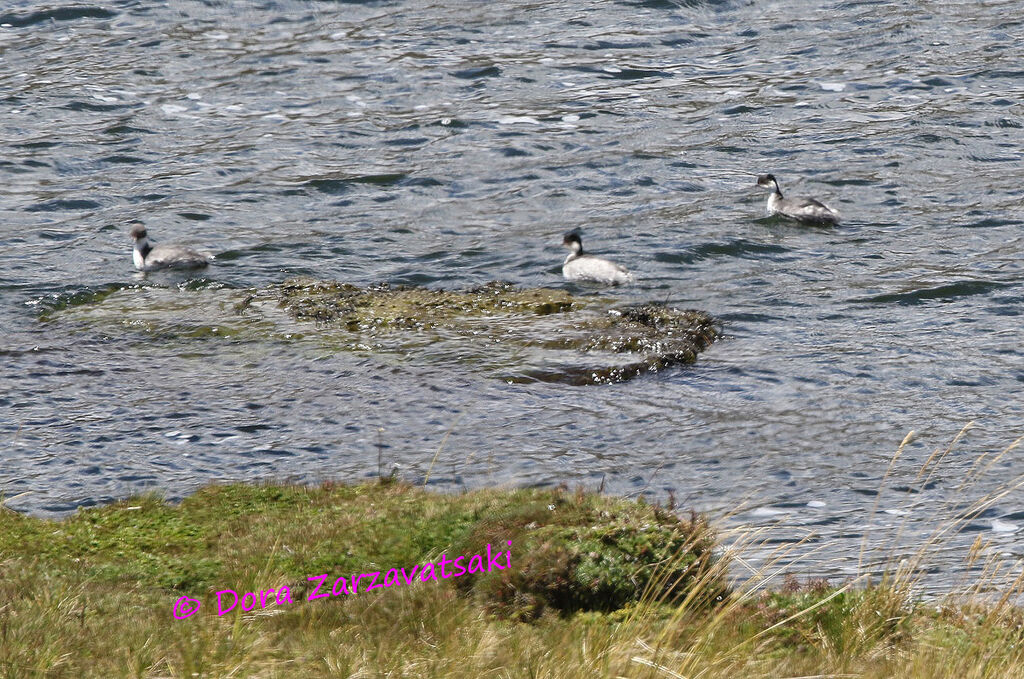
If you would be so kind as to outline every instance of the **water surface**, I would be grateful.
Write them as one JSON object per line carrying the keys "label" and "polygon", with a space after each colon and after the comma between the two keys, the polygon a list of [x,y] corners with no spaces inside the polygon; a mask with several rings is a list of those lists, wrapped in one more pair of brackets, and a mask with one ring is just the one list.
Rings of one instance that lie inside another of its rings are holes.
{"label": "water surface", "polygon": [[[909,545],[1021,472],[1021,450],[1009,451],[965,490],[961,486],[979,455],[997,453],[1024,433],[1020,310],[1024,301],[1023,26],[1017,2],[729,2],[670,1],[461,3],[408,2],[155,2],[39,3],[14,0],[0,12],[0,180],[0,490],[17,510],[50,517],[152,488],[178,499],[205,482],[235,479],[360,480],[390,471],[448,489],[497,484],[570,484],[653,498],[730,516],[726,523],[772,526],[771,541],[808,537],[797,572],[842,577],[857,570],[863,535],[884,559],[895,527]],[[459,287],[499,279],[525,286],[560,286],[561,232],[581,225],[587,247],[631,266],[641,279],[630,289],[581,292],[706,310],[724,321],[727,335],[694,365],[615,385],[507,384],[473,371],[443,370],[399,357],[325,351],[314,343],[213,338],[184,343],[125,325],[115,330],[38,320],[38,313],[126,284],[163,300],[170,289],[200,321],[205,297],[219,289],[264,286],[298,274],[353,282]],[[1012,491],[938,550],[932,580],[939,588],[959,583],[967,546],[979,535],[1013,557],[1024,557],[1024,497]],[[144,219],[153,238],[200,244],[217,253],[218,263],[201,277],[133,274],[126,222]],[[846,217],[837,229],[807,228],[764,217],[764,198],[750,173],[776,173],[787,193],[823,197]],[[927,480],[914,475],[970,421],[976,422]],[[889,460],[909,430],[918,432],[883,483]]]}

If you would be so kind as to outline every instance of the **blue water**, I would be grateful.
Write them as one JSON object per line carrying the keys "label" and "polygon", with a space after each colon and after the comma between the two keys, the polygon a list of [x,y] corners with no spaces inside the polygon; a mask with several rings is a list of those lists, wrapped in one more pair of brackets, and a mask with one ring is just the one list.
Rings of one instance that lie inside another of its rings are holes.
{"label": "blue water", "polygon": [[[856,571],[866,539],[868,562],[910,549],[976,500],[1016,482],[1022,450],[1012,449],[963,487],[978,456],[997,454],[1024,433],[1020,312],[1024,301],[1024,130],[1024,24],[1016,2],[724,2],[442,3],[420,2],[113,2],[49,4],[13,1],[0,10],[0,456],[0,492],[16,510],[49,517],[150,489],[178,499],[203,483],[236,479],[359,480],[390,472],[443,489],[563,482],[711,511],[723,526],[764,526],[771,545],[807,537],[793,571],[842,578]],[[587,248],[625,263],[639,275],[636,286],[593,294],[707,310],[722,320],[727,334],[692,366],[611,386],[508,385],[473,370],[453,371],[396,356],[337,353],[311,343],[231,339],[173,342],[134,317],[104,328],[39,318],[39,312],[120,284],[197,309],[219,290],[259,287],[299,274],[366,284],[384,281],[450,288],[500,279],[526,286],[562,286],[560,237],[581,226]],[[1023,557],[1024,495],[1013,490],[935,550],[933,582],[949,588],[962,578],[965,547],[980,535],[1010,557]],[[144,219],[154,239],[204,245],[219,259],[198,283],[180,275],[136,276],[130,258],[127,220]],[[845,215],[838,228],[808,228],[767,217],[752,174],[773,171],[788,194],[822,198]],[[926,481],[917,472],[970,421],[975,423]],[[909,430],[918,432],[886,476],[889,461]]]}

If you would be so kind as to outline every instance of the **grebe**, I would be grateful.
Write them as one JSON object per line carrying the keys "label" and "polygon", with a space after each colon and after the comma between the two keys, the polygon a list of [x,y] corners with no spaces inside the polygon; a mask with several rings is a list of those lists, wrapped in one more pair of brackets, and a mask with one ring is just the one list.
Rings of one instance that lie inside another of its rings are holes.
{"label": "grebe", "polygon": [[177,244],[154,244],[148,241],[146,227],[140,222],[136,222],[129,233],[134,240],[133,261],[136,268],[145,272],[168,268],[177,269],[198,269],[208,265],[213,256]]}
{"label": "grebe", "polygon": [[837,225],[841,219],[838,212],[821,202],[811,198],[784,198],[776,179],[773,174],[758,175],[757,186],[769,189],[772,193],[768,197],[766,208],[769,215],[779,214],[805,224],[824,225]]}
{"label": "grebe", "polygon": [[571,252],[565,259],[562,269],[564,279],[572,281],[590,281],[599,283],[615,285],[634,282],[634,276],[626,268],[605,259],[584,253],[580,236],[575,230],[566,234],[563,239],[563,245],[570,248]]}

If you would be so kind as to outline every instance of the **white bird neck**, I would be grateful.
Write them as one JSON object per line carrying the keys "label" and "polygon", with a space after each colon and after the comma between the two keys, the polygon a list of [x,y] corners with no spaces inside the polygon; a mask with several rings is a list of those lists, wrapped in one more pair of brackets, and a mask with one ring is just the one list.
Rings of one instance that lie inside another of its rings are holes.
{"label": "white bird neck", "polygon": [[581,243],[577,242],[571,242],[569,248],[570,246],[570,252],[567,256],[564,262],[566,264],[578,258],[583,255],[582,247]]}

